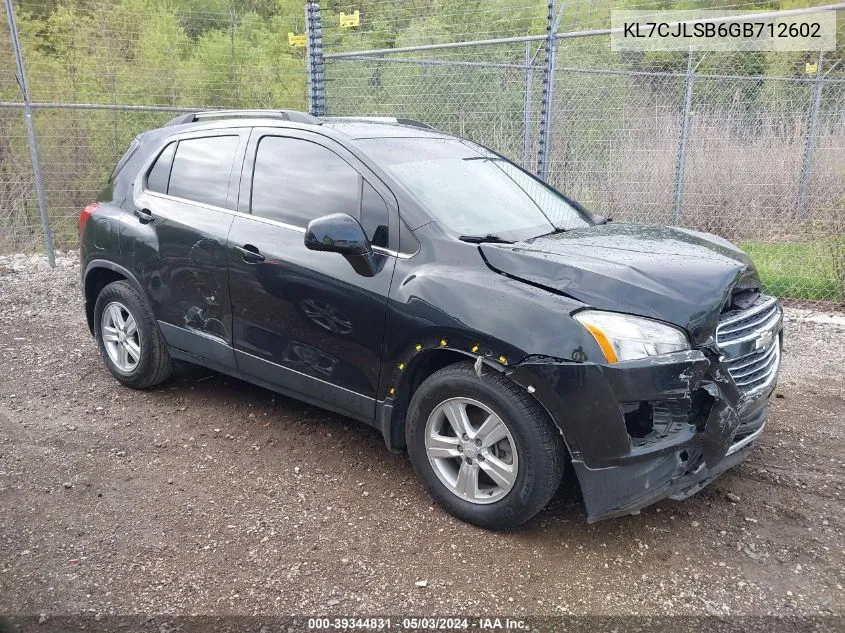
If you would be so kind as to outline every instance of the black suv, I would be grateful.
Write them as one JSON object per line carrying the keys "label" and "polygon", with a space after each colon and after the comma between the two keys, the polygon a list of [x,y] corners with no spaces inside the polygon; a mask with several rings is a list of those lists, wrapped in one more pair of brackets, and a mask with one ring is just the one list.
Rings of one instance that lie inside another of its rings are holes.
{"label": "black suv", "polygon": [[689,230],[615,223],[593,214],[505,158],[477,144],[408,120],[323,118],[292,111],[233,111],[189,114],[135,138],[101,195],[80,217],[82,278],[87,319],[107,368],[124,385],[143,389],[167,379],[174,359],[198,364],[353,417],[379,429],[389,450],[406,450],[428,493],[458,518],[488,528],[514,527],[536,514],[556,492],[568,458],[577,476],[590,521],[631,513],[662,498],[687,498],[744,458],[763,428],[780,361],[783,315],[777,299],[761,295],[757,272],[747,256],[722,238]]}

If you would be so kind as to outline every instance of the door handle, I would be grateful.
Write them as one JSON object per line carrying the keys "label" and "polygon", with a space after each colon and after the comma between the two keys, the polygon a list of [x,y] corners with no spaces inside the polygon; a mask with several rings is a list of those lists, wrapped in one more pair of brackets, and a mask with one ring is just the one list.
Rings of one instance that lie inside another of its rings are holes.
{"label": "door handle", "polygon": [[139,209],[134,209],[134,214],[139,220],[143,224],[151,223],[154,219],[154,217],[149,209],[145,208]]}
{"label": "door handle", "polygon": [[246,244],[241,247],[234,247],[241,252],[243,261],[247,263],[257,263],[265,260],[265,256],[260,253],[257,247],[250,244]]}

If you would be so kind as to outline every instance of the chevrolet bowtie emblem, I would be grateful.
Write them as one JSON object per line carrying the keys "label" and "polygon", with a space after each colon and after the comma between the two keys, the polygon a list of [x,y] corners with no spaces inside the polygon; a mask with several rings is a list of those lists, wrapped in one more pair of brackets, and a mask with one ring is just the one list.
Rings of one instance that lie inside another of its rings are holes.
{"label": "chevrolet bowtie emblem", "polygon": [[775,334],[771,330],[764,333],[756,340],[755,345],[755,351],[756,351],[768,348],[772,341]]}

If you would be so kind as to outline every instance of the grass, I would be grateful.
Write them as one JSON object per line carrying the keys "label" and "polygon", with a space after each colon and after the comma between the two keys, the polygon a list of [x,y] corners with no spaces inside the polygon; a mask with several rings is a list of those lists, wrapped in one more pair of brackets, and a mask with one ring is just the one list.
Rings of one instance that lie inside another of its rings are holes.
{"label": "grass", "polygon": [[838,284],[832,273],[831,251],[822,245],[810,243],[777,243],[750,242],[739,245],[752,258],[760,274],[766,292],[780,297],[809,300],[830,300],[843,301],[843,289]]}

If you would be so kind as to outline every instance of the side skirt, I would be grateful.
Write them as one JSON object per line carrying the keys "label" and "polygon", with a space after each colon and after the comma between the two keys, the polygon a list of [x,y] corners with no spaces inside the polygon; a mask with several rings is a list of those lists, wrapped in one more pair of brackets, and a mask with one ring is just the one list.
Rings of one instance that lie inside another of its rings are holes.
{"label": "side skirt", "polygon": [[353,418],[381,430],[381,426],[375,417],[376,403],[374,399],[265,360],[244,352],[235,350],[219,339],[159,321],[159,326],[168,345],[168,349],[172,358],[205,367],[298,400]]}

